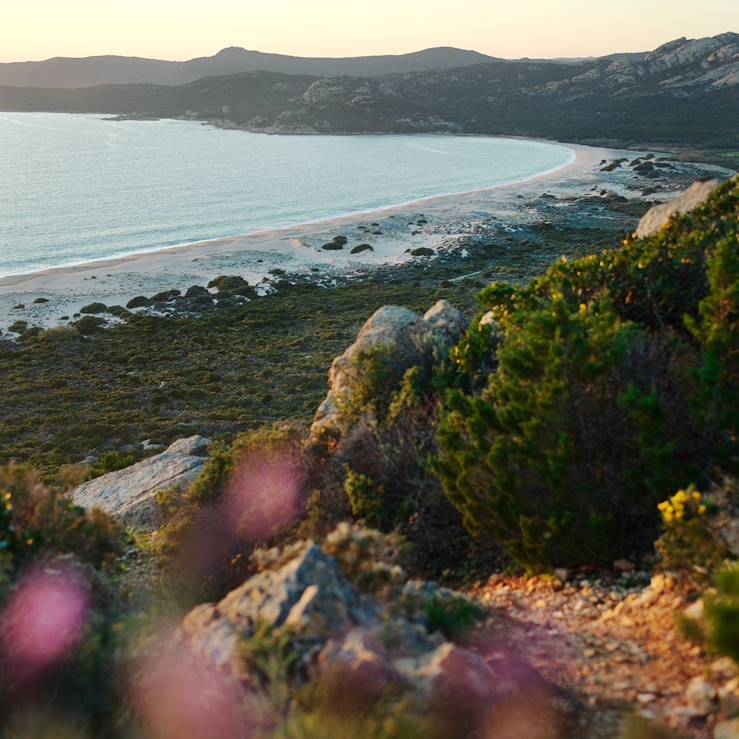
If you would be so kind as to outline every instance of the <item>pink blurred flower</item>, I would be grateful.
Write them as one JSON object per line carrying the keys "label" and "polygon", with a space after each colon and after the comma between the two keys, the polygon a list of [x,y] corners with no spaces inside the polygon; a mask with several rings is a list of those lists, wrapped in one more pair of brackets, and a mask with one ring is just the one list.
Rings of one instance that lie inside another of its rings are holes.
{"label": "pink blurred flower", "polygon": [[249,713],[248,695],[238,682],[216,669],[194,658],[185,647],[172,640],[153,655],[141,660],[132,674],[130,682],[133,704],[142,720],[146,735],[152,739],[247,739],[253,735],[256,721]]}
{"label": "pink blurred flower", "polygon": [[0,618],[0,642],[5,661],[9,663],[11,674],[20,679],[28,678],[52,667],[67,656],[80,642],[87,623],[90,607],[90,595],[88,583],[79,572],[69,568],[53,570],[38,570],[27,575],[13,595]]}
{"label": "pink blurred flower", "polygon": [[297,460],[288,453],[274,452],[265,454],[248,454],[240,460],[238,468],[231,478],[227,491],[224,514],[226,524],[233,534],[253,542],[258,542],[290,526],[300,514],[302,502],[300,469]]}

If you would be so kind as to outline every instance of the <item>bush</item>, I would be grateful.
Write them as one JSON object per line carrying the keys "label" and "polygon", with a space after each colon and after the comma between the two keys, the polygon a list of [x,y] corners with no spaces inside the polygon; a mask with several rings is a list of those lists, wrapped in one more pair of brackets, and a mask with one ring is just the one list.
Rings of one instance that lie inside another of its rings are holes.
{"label": "bush", "polygon": [[450,499],[463,514],[466,526],[477,536],[500,542],[514,559],[528,568],[607,562],[646,548],[657,533],[656,503],[680,487],[703,482],[710,465],[725,464],[737,448],[731,424],[736,422],[737,278],[736,252],[737,210],[737,182],[722,187],[709,204],[649,240],[627,240],[620,249],[571,262],[559,261],[544,277],[523,288],[495,284],[481,294],[483,306],[488,310],[453,353],[452,361],[439,375],[439,382],[448,387],[439,437],[440,452],[433,465]]}
{"label": "bush", "polygon": [[[202,472],[184,496],[167,500],[163,497],[165,523],[157,533],[155,549],[162,557],[171,578],[180,587],[186,601],[216,598],[240,583],[250,572],[249,556],[255,546],[268,544],[288,530],[302,511],[304,487],[300,469],[303,433],[301,427],[285,424],[264,427],[239,435],[231,446],[220,445],[213,448]],[[228,492],[242,485],[242,478],[248,478],[249,499],[244,499],[236,511]],[[275,488],[284,485],[292,486],[290,499],[273,506],[268,498],[286,492]]]}
{"label": "bush", "polygon": [[73,554],[82,561],[97,567],[110,563],[120,551],[122,543],[122,532],[105,514],[97,510],[87,511],[75,506],[58,491],[47,488],[30,467],[15,464],[0,467],[0,597],[14,575],[19,569],[41,556],[48,557],[60,554]]}
{"label": "bush", "polygon": [[98,302],[94,302],[80,308],[80,313],[85,314],[98,314],[103,313],[107,311],[107,307],[104,303]]}
{"label": "bush", "polygon": [[680,490],[668,500],[663,501],[658,507],[662,516],[664,532],[654,545],[660,557],[662,568],[682,574],[691,580],[702,581],[715,571],[721,563],[729,554],[726,544],[716,531],[711,520],[718,511],[711,499],[702,495],[693,485],[686,490]]}
{"label": "bush", "polygon": [[327,450],[312,450],[308,462],[308,488],[315,491],[308,505],[308,518],[303,527],[303,534],[311,536],[321,535],[334,528],[338,522],[353,517],[385,532],[398,531],[409,542],[409,567],[428,577],[442,577],[452,570],[458,578],[481,562],[484,553],[472,541],[462,524],[462,517],[446,497],[441,486],[428,469],[427,458],[436,451],[436,429],[438,420],[439,400],[430,382],[430,373],[418,367],[407,370],[400,383],[387,383],[388,366],[373,359],[375,370],[358,374],[364,380],[353,396],[350,411],[356,415],[346,434]]}
{"label": "bush", "polygon": [[91,335],[102,331],[105,321],[99,317],[88,315],[75,322],[73,325],[78,332],[83,335]]}

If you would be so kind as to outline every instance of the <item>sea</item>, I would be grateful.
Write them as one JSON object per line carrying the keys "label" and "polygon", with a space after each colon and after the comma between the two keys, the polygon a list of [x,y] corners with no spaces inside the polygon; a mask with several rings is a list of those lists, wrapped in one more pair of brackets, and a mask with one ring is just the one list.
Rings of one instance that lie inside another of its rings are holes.
{"label": "sea", "polygon": [[220,129],[190,121],[117,121],[94,115],[0,112],[0,277],[167,248],[200,241],[275,229],[398,205],[440,195],[462,193],[524,180],[562,167],[575,160],[574,150],[562,144],[514,138],[441,135],[354,135],[276,136]]}

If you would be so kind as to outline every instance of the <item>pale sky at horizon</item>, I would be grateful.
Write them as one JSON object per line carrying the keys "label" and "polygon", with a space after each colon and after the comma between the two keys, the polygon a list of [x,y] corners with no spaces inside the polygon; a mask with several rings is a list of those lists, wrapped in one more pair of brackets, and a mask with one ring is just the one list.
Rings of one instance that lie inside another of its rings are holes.
{"label": "pale sky at horizon", "polygon": [[739,30],[739,0],[626,0],[505,0],[373,0],[365,5],[361,0],[275,0],[269,3],[250,0],[3,0],[0,30],[0,61],[26,61],[51,57],[114,54],[172,59],[209,56],[227,45],[302,56],[349,56],[406,52],[434,46],[456,46],[506,58],[529,57],[592,56],[619,51],[645,51],[679,36],[698,37]]}

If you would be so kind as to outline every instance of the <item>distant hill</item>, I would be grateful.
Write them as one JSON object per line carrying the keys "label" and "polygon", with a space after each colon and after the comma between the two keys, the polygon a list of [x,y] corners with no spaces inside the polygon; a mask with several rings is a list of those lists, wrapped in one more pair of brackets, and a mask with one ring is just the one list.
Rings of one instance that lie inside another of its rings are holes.
{"label": "distant hill", "polygon": [[165,85],[182,85],[207,76],[219,76],[251,71],[276,72],[286,74],[307,74],[319,76],[374,76],[470,65],[495,59],[481,53],[448,47],[433,48],[407,54],[338,58],[308,58],[266,53],[231,46],[222,50],[213,56],[197,58],[182,62],[119,56],[97,56],[81,58],[69,58],[59,57],[46,60],[0,64],[0,85],[15,86],[75,88],[109,84],[145,83]]}
{"label": "distant hill", "polygon": [[0,87],[0,110],[107,113],[131,117],[166,117],[202,120],[224,127],[271,133],[413,133],[434,132],[523,135],[592,143],[680,143],[739,149],[739,34],[729,33],[697,40],[678,39],[642,55],[617,55],[570,64],[529,61],[493,61],[461,67],[384,75],[333,77],[252,72],[200,79],[186,85],[108,85],[74,90]]}

